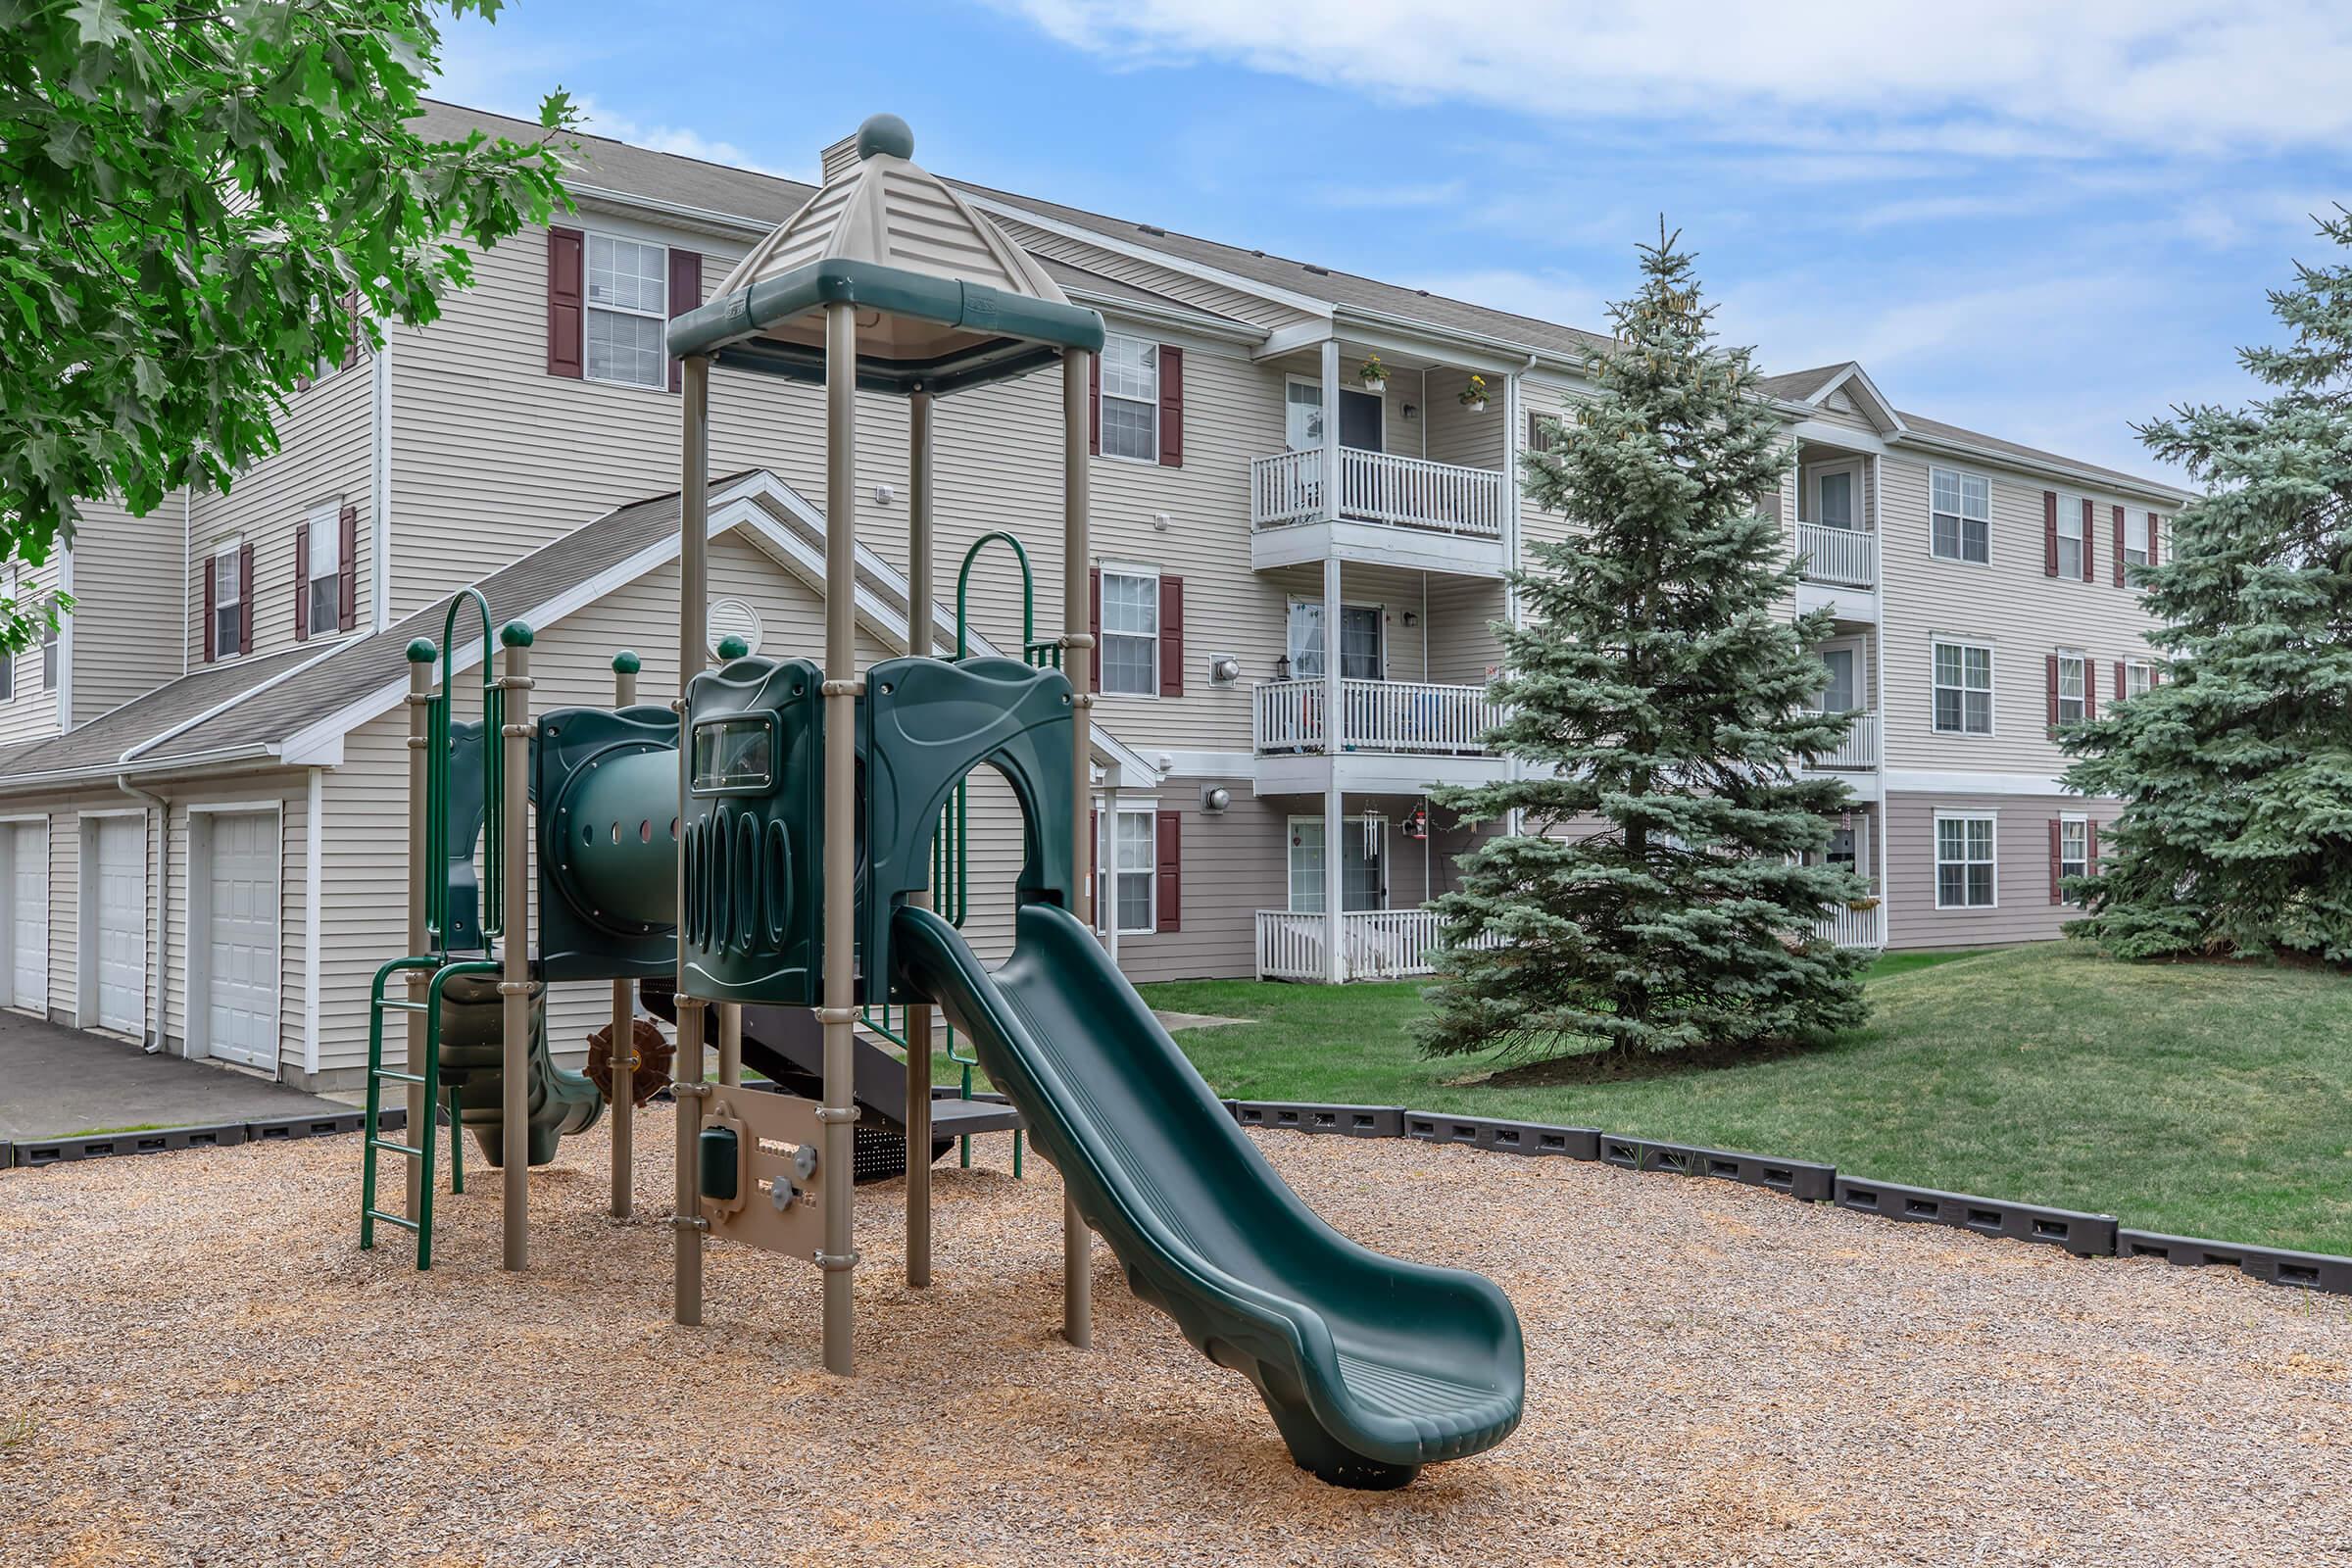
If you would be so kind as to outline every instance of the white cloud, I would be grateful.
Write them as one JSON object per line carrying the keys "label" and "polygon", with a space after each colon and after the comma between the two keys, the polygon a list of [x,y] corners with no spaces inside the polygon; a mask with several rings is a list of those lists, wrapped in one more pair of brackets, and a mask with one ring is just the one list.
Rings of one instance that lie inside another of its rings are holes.
{"label": "white cloud", "polygon": [[1479,7],[1414,0],[994,0],[1068,45],[1132,66],[1215,58],[1261,72],[1414,101],[1470,100],[1547,118],[1633,117],[1711,124],[1748,139],[1946,151],[1972,156],[2071,155],[2102,146],[2207,151],[2338,145],[2352,128],[2352,7],[2322,0],[1987,0],[1962,5],[1886,4],[1885,0],[1815,0],[1801,10],[1728,0],[1629,7],[1618,0],[1491,0]]}
{"label": "white cloud", "polygon": [[689,126],[641,122],[612,110],[590,96],[577,99],[588,131],[638,147],[787,178],[814,181],[815,170],[791,170],[773,167],[732,142],[709,138]]}

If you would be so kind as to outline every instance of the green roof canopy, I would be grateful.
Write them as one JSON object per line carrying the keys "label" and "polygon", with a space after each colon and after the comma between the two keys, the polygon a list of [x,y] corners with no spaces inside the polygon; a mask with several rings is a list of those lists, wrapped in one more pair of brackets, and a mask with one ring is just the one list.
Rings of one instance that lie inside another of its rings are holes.
{"label": "green roof canopy", "polygon": [[858,306],[858,383],[864,391],[944,393],[1019,376],[1056,360],[1065,349],[1101,350],[1105,330],[1097,312],[1071,304],[1032,256],[936,177],[910,162],[912,135],[896,116],[875,116],[859,128],[858,161],[749,252],[711,301],[669,321],[666,342],[672,356],[712,355],[717,364],[816,382],[823,380],[823,307],[840,302]]}

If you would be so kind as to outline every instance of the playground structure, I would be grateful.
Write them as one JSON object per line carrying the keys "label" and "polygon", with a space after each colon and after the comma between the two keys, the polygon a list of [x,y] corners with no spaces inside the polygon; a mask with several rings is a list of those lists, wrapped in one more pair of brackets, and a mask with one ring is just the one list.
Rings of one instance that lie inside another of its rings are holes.
{"label": "playground structure", "polygon": [[[853,1179],[882,1172],[858,1143],[862,1024],[905,1047],[894,1131],[906,1183],[906,1282],[930,1283],[931,1161],[962,1133],[1021,1121],[1064,1180],[1062,1335],[1087,1347],[1092,1233],[1105,1235],[1139,1297],[1165,1311],[1198,1349],[1254,1384],[1298,1463],[1336,1485],[1398,1487],[1425,1463],[1478,1452],[1504,1440],[1520,1420],[1525,1366],[1516,1314],[1484,1277],[1388,1259],[1346,1240],[1298,1200],[1196,1073],[1077,914],[1090,877],[1088,421],[1101,317],[1069,303],[1037,262],[914,164],[905,122],[881,115],[859,128],[858,161],[751,251],[712,300],[669,323],[683,388],[679,648],[683,693],[676,710],[635,702],[635,659],[615,659],[614,707],[529,714],[531,628],[507,624],[494,672],[488,610],[477,594],[452,603],[442,650],[412,645],[411,943],[377,973],[372,1000],[362,1246],[381,1221],[409,1228],[428,1264],[438,1111],[504,1166],[504,1266],[527,1266],[528,1168],[594,1116],[603,1097],[546,1055],[544,988],[563,981],[612,982],[613,1214],[628,1214],[636,987],[676,1021],[675,1321],[702,1321],[704,1250],[713,1236],[810,1260],[821,1272],[823,1364],[852,1373]],[[713,365],[820,384],[826,416],[825,636],[822,660],[750,658],[738,644],[705,667],[710,375]],[[1059,365],[1063,425],[1063,630],[1038,639],[1025,550],[1009,533],[984,536],[962,563],[954,658],[933,657],[933,429],[939,398]],[[908,400],[909,648],[859,672],[854,643],[858,392]],[[963,942],[965,779],[983,765],[1006,779],[1023,819],[1013,955],[992,974]],[[1023,658],[970,657],[964,610],[974,559],[996,541],[1010,547],[1024,577]],[[1011,1108],[933,1098],[933,1008],[962,1035]],[[483,635],[480,722],[453,716],[458,615],[479,604]],[[376,1157],[390,1152],[408,1162],[408,1205],[377,1205]],[[383,1083],[406,1088],[411,1141],[386,1140],[377,1124]],[[384,1019],[407,1013],[406,1066],[383,1066]],[[717,1080],[705,1076],[710,1009],[716,1008]],[[745,1083],[747,1054],[771,1082]]]}

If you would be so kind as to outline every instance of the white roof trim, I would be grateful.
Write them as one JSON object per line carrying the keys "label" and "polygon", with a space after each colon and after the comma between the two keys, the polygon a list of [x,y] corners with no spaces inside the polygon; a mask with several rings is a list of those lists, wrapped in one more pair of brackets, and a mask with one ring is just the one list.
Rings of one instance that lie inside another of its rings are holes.
{"label": "white roof trim", "polygon": [[1332,303],[1202,264],[1143,244],[1106,234],[1100,230],[1054,219],[1020,206],[978,193],[967,186],[958,186],[961,195],[974,207],[995,217],[1026,224],[1134,260],[1139,260],[1315,317],[1330,317],[1335,309]]}
{"label": "white roof trim", "polygon": [[1900,415],[1879,389],[1857,362],[1850,363],[1804,401],[1817,407],[1833,392],[1851,384],[1869,406],[1868,411],[1890,438],[1905,434],[1908,428]]}

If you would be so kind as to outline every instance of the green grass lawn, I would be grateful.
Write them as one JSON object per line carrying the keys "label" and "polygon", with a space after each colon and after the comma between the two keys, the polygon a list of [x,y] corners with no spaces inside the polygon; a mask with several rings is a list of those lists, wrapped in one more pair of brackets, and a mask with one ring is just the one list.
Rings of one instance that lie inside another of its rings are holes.
{"label": "green grass lawn", "polygon": [[1479,1058],[1423,1059],[1405,1030],[1422,1004],[1415,984],[1316,987],[1220,981],[1148,985],[1143,993],[1155,1008],[1248,1018],[1248,1023],[1188,1031],[1176,1038],[1220,1095],[1244,1099],[1382,1103],[1547,1122],[1835,1163],[1847,1174],[2118,1214],[2132,1227],[2352,1254],[2352,979],[2326,971],[2207,964],[2134,965],[2112,961],[2070,942],[1972,954],[1893,955],[1870,973],[1873,1023],[1823,1048],[1693,1065],[1666,1060],[1605,1070],[1575,1063],[1512,1070]]}

